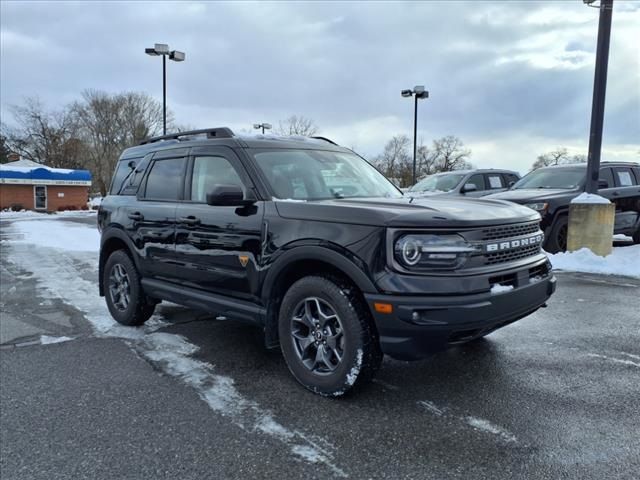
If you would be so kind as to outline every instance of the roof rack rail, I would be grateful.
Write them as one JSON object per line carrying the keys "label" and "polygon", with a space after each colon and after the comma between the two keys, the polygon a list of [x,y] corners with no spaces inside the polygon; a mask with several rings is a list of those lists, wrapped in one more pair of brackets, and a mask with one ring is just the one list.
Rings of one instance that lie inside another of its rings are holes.
{"label": "roof rack rail", "polygon": [[229,138],[234,137],[233,131],[227,127],[220,127],[214,128],[196,130],[186,131],[165,135],[148,138],[140,142],[139,145],[142,145],[156,142],[164,140],[180,140],[180,137],[183,137],[197,135],[202,135],[206,134],[207,138]]}
{"label": "roof rack rail", "polygon": [[310,138],[320,140],[322,140],[337,146],[339,146],[337,143],[326,137],[320,136],[310,136]]}

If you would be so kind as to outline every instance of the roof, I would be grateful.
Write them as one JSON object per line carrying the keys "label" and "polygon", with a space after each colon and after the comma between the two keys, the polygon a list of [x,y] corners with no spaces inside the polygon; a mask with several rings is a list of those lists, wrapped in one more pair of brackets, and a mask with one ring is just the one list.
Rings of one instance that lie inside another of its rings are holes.
{"label": "roof", "polygon": [[[576,163],[553,165],[547,166],[536,169],[555,169],[572,168],[577,169],[582,168],[586,169],[588,164],[585,161],[580,163]],[[600,162],[600,167],[607,166],[611,167],[614,166],[640,167],[640,163],[629,161],[604,161]]]}
{"label": "roof", "polygon": [[120,160],[138,158],[152,152],[179,147],[183,148],[195,146],[218,145],[231,146],[239,148],[266,149],[270,148],[287,149],[287,148],[329,150],[338,151],[349,151],[349,150],[324,137],[310,137],[298,135],[286,136],[271,134],[235,134],[229,129],[225,127],[190,131],[153,138],[146,140],[140,145],[128,148],[122,153]]}
{"label": "roof", "polygon": [[62,169],[49,167],[29,160],[24,159],[0,165],[0,183],[27,184],[48,184],[91,185],[91,173],[87,170]]}

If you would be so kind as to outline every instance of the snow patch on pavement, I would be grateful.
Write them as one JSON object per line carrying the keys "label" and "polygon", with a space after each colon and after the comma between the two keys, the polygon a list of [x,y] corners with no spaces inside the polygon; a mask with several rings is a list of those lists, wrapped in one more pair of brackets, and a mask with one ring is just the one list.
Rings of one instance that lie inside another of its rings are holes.
{"label": "snow patch on pavement", "polygon": [[613,275],[620,275],[640,278],[640,245],[632,245],[634,246],[614,247],[612,253],[606,257],[602,257],[595,254],[589,249],[585,248],[572,252],[568,252],[553,254],[547,254],[551,262],[554,269],[589,273]]}
{"label": "snow patch on pavement", "polygon": [[96,227],[92,228],[86,225],[67,222],[61,222],[57,220],[43,220],[36,222],[19,222],[18,227],[24,238],[19,240],[14,241],[42,247],[46,247],[60,249],[68,251],[78,251],[97,252],[100,244],[100,235]]}
{"label": "snow patch on pavement", "polygon": [[488,421],[483,419],[471,416],[467,416],[465,419],[468,424],[472,427],[476,429],[498,436],[503,440],[507,442],[514,442],[517,440],[515,436],[509,432],[499,426],[495,425]]}
{"label": "snow patch on pavement", "polygon": [[[96,283],[82,278],[83,269],[97,270],[98,243],[90,240],[97,237],[97,231],[86,225],[50,221],[28,222],[13,223],[10,228],[24,234],[25,240],[13,240],[6,242],[14,248],[9,260],[24,270],[29,271],[43,288],[42,294],[44,298],[60,299],[84,312],[86,319],[92,324],[96,336],[124,339],[142,356],[155,363],[166,373],[176,377],[194,389],[213,411],[227,418],[238,427],[248,432],[260,432],[287,445],[293,454],[311,463],[326,465],[336,476],[345,477],[349,476],[334,463],[335,447],[321,437],[314,442],[309,436],[296,430],[290,430],[277,422],[269,411],[261,407],[257,402],[247,399],[237,390],[231,377],[216,374],[211,364],[191,357],[199,348],[179,335],[155,331],[167,324],[160,316],[156,315],[139,328],[121,326],[114,321],[109,314],[103,299],[98,296]],[[61,238],[52,238],[51,231],[59,234]],[[358,371],[363,353],[359,351]],[[38,228],[31,228],[32,223],[37,224]],[[40,248],[30,248],[36,244]]]}
{"label": "snow patch on pavement", "polygon": [[43,345],[59,343],[65,342],[73,340],[73,338],[65,336],[55,337],[54,336],[42,335],[40,338],[40,343]]}
{"label": "snow patch on pavement", "polygon": [[438,416],[442,416],[445,412],[446,408],[441,408],[435,405],[433,402],[424,400],[426,401],[418,401],[418,404],[425,408],[426,409],[430,412]]}
{"label": "snow patch on pavement", "polygon": [[[587,353],[587,356],[594,358],[598,358],[606,360],[612,362],[630,366],[640,367],[640,362],[636,362],[631,360],[621,359],[616,358],[600,354],[591,353]],[[627,354],[633,358],[635,356]]]}

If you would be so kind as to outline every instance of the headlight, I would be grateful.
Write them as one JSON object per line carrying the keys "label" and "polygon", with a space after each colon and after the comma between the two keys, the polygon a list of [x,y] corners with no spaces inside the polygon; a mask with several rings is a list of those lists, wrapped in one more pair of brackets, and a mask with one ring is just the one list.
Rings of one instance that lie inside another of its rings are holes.
{"label": "headlight", "polygon": [[539,202],[541,203],[530,203],[523,205],[525,206],[541,213],[545,212],[548,206],[548,203],[544,202]]}
{"label": "headlight", "polygon": [[461,267],[467,259],[476,249],[468,243],[459,235],[408,234],[407,234],[396,240],[394,247],[394,253],[396,261],[405,268],[414,270],[425,269],[440,269],[453,270]]}

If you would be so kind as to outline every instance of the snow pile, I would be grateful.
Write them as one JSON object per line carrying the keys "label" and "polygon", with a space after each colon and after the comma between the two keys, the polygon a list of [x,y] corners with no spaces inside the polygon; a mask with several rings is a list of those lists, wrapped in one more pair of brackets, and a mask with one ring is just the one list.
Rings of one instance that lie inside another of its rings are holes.
{"label": "snow pile", "polygon": [[5,220],[3,219],[12,220],[25,219],[30,218],[43,217],[48,214],[33,211],[25,210],[18,211],[2,210],[0,213],[0,219]]}
{"label": "snow pile", "polygon": [[53,220],[42,220],[37,222],[21,222],[19,225],[19,230],[23,235],[23,239],[14,241],[17,243],[26,243],[38,246],[55,248],[65,250],[76,251],[95,252],[99,251],[100,235],[97,228],[91,228],[85,225]]}
{"label": "snow pile", "polygon": [[634,246],[614,247],[612,253],[606,257],[602,257],[595,254],[589,249],[585,248],[572,252],[568,252],[553,254],[547,254],[554,268],[562,270],[590,273],[628,276],[633,277],[640,278],[640,245],[632,245]]}
{"label": "snow pile", "polygon": [[596,194],[592,194],[584,192],[570,201],[573,204],[610,204],[611,202],[607,199],[603,197]]}

